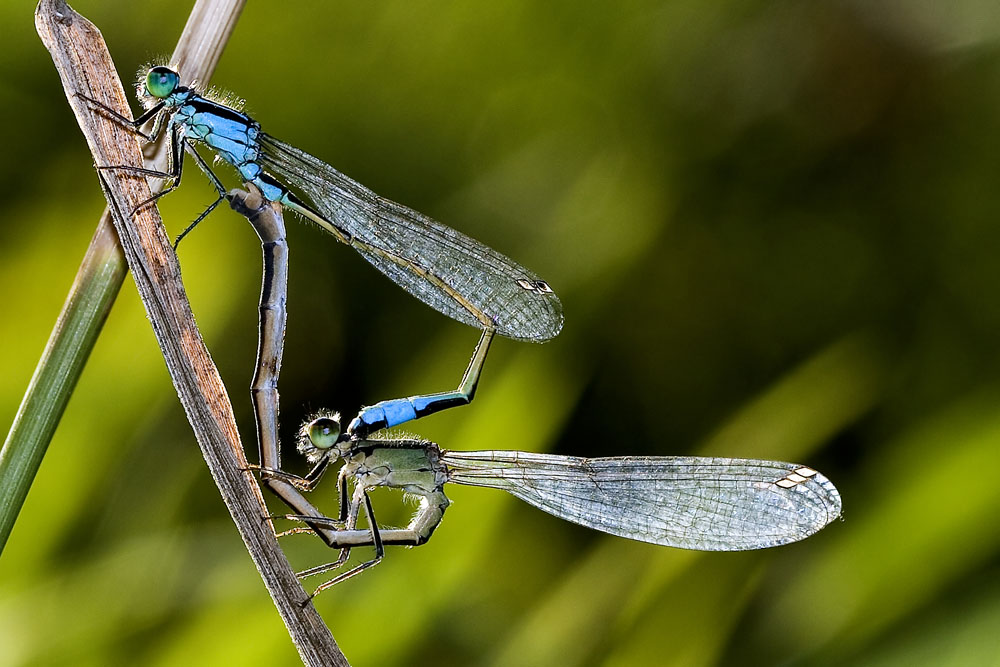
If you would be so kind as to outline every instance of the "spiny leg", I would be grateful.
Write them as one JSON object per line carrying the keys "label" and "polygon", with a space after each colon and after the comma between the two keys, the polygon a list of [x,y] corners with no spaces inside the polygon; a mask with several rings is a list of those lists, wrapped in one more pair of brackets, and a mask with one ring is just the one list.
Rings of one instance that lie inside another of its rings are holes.
{"label": "spiny leg", "polygon": [[[278,469],[267,468],[254,464],[250,464],[243,470],[259,472],[263,480],[272,479],[278,479],[286,482],[299,490],[307,492],[312,491],[321,479],[330,464],[330,458],[324,456],[304,477]],[[342,467],[338,484],[346,484],[346,478]],[[346,501],[346,486],[342,496],[343,501]]]}
{"label": "spiny leg", "polygon": [[[378,564],[384,556],[384,547],[379,530],[376,523],[370,499],[367,493],[363,492],[367,519],[371,530],[375,551],[375,558],[360,564],[348,571],[341,574],[317,587],[309,597],[306,603],[323,591]],[[342,556],[346,550],[349,554],[349,548],[342,549]],[[299,576],[308,576],[301,572]]]}
{"label": "spiny leg", "polygon": [[[134,120],[124,116],[102,102],[81,93],[75,94],[90,103],[119,124],[131,130],[150,143],[156,140],[162,130],[165,116],[161,112],[166,104],[162,101],[152,107]],[[182,140],[178,134],[177,128],[174,127],[170,136],[171,148],[167,155],[168,163],[166,171],[162,171],[135,167],[131,165],[116,165],[98,166],[97,169],[120,170],[135,174],[170,180],[174,183],[168,188],[141,203],[133,209],[132,214],[175,188],[180,182],[179,144]],[[154,124],[149,134],[143,133],[140,128],[155,117]]]}
{"label": "spiny leg", "polygon": [[[284,519],[305,522],[343,530],[347,519],[349,506],[347,488],[347,482],[348,474],[343,466],[338,474],[338,491],[339,519],[333,519],[328,517],[299,514],[272,515],[266,518],[273,519]],[[301,490],[310,491],[313,487],[297,486],[291,479],[308,483],[309,477],[300,477],[279,471],[270,471],[270,478],[275,479],[283,479]],[[304,532],[313,532],[310,528],[299,527],[275,535],[279,537],[289,534],[296,534]],[[329,459],[321,460],[310,474],[318,469],[320,470],[319,475],[326,469]],[[287,500],[282,491],[282,487],[268,486],[281,500]],[[318,475],[312,483],[318,482]]]}
{"label": "spiny leg", "polygon": [[[273,531],[277,538],[295,534],[317,534],[316,526],[343,531],[348,507],[347,490],[347,475],[342,467],[338,477],[340,518],[335,520],[325,516],[300,514],[266,515],[261,517],[274,529],[273,519],[283,519],[306,522],[309,526],[301,526],[282,531]],[[269,490],[287,504],[294,507],[294,498],[290,498],[288,494],[297,495],[289,487],[299,490],[310,491],[328,467],[329,459],[325,458],[319,462],[305,478],[279,470],[265,470],[257,466],[249,465],[248,470],[259,470],[262,474],[262,480]]]}
{"label": "spiny leg", "polygon": [[142,132],[140,128],[150,120],[158,115],[164,107],[165,103],[161,101],[146,111],[138,118],[134,120],[127,117],[121,114],[98,100],[77,92],[75,95],[85,100],[101,110],[113,120],[131,129],[137,134],[141,136],[148,142],[154,141],[162,127],[159,117],[148,135]]}
{"label": "spiny leg", "polygon": [[[185,149],[194,157],[197,164],[202,171],[210,180],[218,192],[218,198],[211,204],[191,223],[186,227],[176,239],[174,243],[175,251],[181,240],[190,232],[225,199],[227,193],[221,181],[214,173],[209,166],[195,149],[185,142]],[[178,175],[177,182],[172,188],[179,184],[180,176],[180,169],[178,169]]]}
{"label": "spiny leg", "polygon": [[[175,250],[183,238],[189,233],[225,199],[226,191],[221,181],[197,152],[181,135],[179,126],[172,124],[170,141],[171,145],[167,156],[168,162],[166,172],[123,165],[98,166],[99,169],[114,170],[122,170],[131,173],[165,179],[171,182],[169,186],[137,205],[130,214],[134,215],[139,210],[171,192],[180,185],[183,165],[183,152],[186,151],[194,157],[199,167],[217,190],[218,198],[211,204],[191,223],[182,232],[175,240],[173,245]],[[149,142],[155,140],[161,130],[163,115],[157,116],[165,105],[161,102],[133,121],[100,102],[83,95],[79,95],[99,108],[114,120],[130,128]],[[143,133],[139,128],[155,116],[156,121],[150,134]]]}
{"label": "spiny leg", "polygon": [[117,165],[97,166],[101,170],[116,170],[163,179],[170,182],[169,186],[140,203],[131,211],[130,215],[134,215],[139,210],[171,192],[179,186],[181,181],[183,164],[183,150],[186,144],[185,140],[179,133],[178,126],[172,126],[170,140],[170,149],[167,154],[167,171],[160,171],[136,167],[129,165]]}
{"label": "spiny leg", "polygon": [[[361,504],[363,500],[366,508],[366,513],[373,539],[373,543],[377,543],[381,548],[381,540],[378,535],[378,529],[375,523],[370,499],[364,486],[358,485],[355,489],[345,521],[336,522],[330,520],[335,526],[339,523],[343,530],[355,530]],[[352,547],[346,546],[342,548],[336,561],[308,569],[296,574],[300,578],[304,578],[339,568],[348,560]],[[354,573],[355,568],[345,574],[350,575]],[[380,559],[381,555],[377,553],[375,559]]]}

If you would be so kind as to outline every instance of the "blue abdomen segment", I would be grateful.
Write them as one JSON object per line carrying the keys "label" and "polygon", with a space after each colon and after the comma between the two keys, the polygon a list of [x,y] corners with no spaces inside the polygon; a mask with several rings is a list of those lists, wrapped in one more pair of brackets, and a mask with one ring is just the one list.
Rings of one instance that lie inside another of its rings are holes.
{"label": "blue abdomen segment", "polygon": [[371,406],[363,408],[350,424],[347,432],[356,437],[363,437],[375,431],[396,426],[454,406],[467,404],[470,400],[467,395],[456,391],[383,401]]}
{"label": "blue abdomen segment", "polygon": [[[393,427],[418,418],[418,412],[411,399],[405,398],[392,400],[383,401],[373,406],[365,407],[351,423],[348,428],[349,433],[361,435],[377,430]],[[359,429],[363,429],[363,433],[359,433]]]}
{"label": "blue abdomen segment", "polygon": [[[263,197],[269,201],[278,202],[284,206],[290,206],[288,189],[269,176],[255,163],[252,166],[257,168],[257,175],[249,178],[244,176],[245,180],[254,184],[260,191]],[[245,173],[241,167],[241,174]]]}

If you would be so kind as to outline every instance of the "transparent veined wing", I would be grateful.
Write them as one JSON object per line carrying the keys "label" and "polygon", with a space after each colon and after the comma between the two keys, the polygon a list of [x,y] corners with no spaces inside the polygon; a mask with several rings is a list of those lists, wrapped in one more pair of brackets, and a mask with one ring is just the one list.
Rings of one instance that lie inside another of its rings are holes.
{"label": "transparent veined wing", "polygon": [[289,185],[297,188],[308,202],[346,237],[361,241],[353,246],[373,265],[414,296],[446,315],[471,326],[482,327],[483,323],[472,310],[485,315],[500,334],[515,339],[541,342],[554,337],[562,329],[563,315],[561,303],[546,282],[530,271],[481,243],[422,214],[378,195],[317,158],[265,134],[260,134],[261,162],[267,170]]}
{"label": "transparent veined wing", "polygon": [[510,451],[443,451],[442,456],[451,483],[502,489],[557,517],[618,536],[667,546],[710,551],[732,551],[765,548],[789,543],[811,536],[841,514],[841,496],[828,478],[808,467],[784,462],[743,459],[695,457],[639,457],[583,458]]}

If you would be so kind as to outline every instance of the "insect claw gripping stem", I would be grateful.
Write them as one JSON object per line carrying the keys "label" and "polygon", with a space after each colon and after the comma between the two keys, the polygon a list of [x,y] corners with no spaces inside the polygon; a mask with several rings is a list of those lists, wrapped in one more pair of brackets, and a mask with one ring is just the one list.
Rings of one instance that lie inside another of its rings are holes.
{"label": "insect claw gripping stem", "polygon": [[138,119],[132,120],[114,110],[103,103],[80,92],[74,92],[74,96],[79,97],[106,114],[113,120],[129,128],[148,142],[152,142],[156,136],[154,133],[146,134],[139,129],[152,118],[159,114],[162,108],[162,103],[155,106],[140,116]]}

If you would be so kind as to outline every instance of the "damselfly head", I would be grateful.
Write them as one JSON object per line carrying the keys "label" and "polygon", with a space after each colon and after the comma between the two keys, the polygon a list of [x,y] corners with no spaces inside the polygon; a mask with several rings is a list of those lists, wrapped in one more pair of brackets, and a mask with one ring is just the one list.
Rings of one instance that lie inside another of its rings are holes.
{"label": "damselfly head", "polygon": [[326,412],[318,414],[302,426],[299,431],[297,445],[299,452],[305,455],[310,461],[315,462],[331,454],[339,455],[340,451],[335,447],[341,440],[342,433],[339,413],[331,413]]}
{"label": "damselfly head", "polygon": [[150,69],[146,76],[144,84],[144,94],[160,99],[164,99],[170,96],[177,88],[180,82],[180,75],[174,70],[165,66],[157,66]]}

